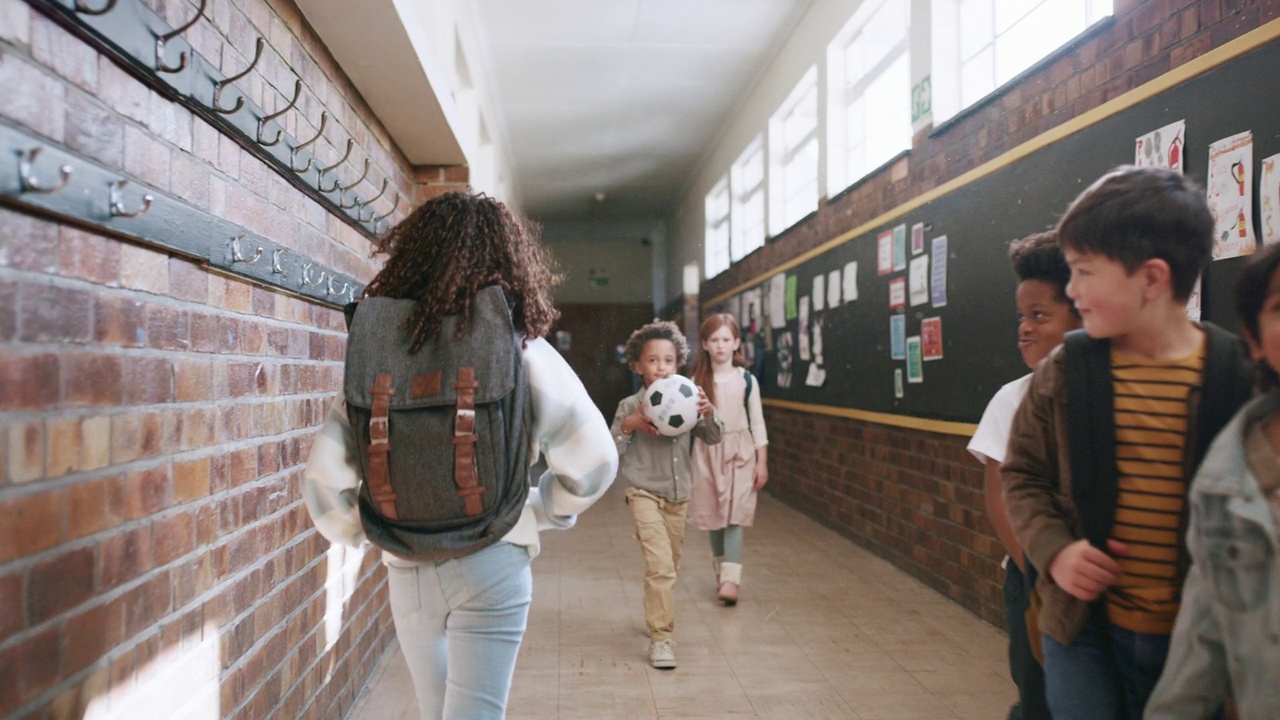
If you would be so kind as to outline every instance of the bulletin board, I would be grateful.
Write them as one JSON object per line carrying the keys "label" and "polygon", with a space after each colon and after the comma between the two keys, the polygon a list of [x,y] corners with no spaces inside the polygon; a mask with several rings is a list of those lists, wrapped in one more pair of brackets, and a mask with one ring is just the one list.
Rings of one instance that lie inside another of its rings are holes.
{"label": "bulletin board", "polygon": [[[1184,173],[1204,187],[1210,174],[1210,145],[1250,131],[1252,158],[1231,171],[1238,173],[1249,164],[1251,232],[1260,246],[1266,222],[1280,222],[1280,195],[1261,208],[1263,161],[1280,154],[1280,88],[1275,79],[1280,60],[1280,21],[1274,21],[1128,94],[1071,121],[957,179],[707,303],[704,309],[736,312],[748,332],[747,349],[766,401],[797,409],[863,417],[958,434],[970,433],[992,395],[1004,384],[1027,372],[1016,347],[1015,279],[1006,253],[1009,241],[1052,227],[1074,196],[1116,165],[1135,163],[1136,139],[1183,122],[1180,150]],[[1201,318],[1236,331],[1230,291],[1247,257],[1215,260],[1205,273],[1201,294]],[[896,337],[918,338],[899,359]],[[888,272],[879,272],[885,235],[890,253]],[[912,274],[928,281],[913,294]]]}

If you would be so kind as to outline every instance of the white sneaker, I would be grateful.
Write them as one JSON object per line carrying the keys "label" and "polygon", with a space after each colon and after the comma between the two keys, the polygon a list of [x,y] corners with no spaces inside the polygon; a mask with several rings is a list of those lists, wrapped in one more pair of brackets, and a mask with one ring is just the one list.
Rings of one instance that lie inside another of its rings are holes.
{"label": "white sneaker", "polygon": [[674,641],[670,639],[651,642],[649,650],[649,659],[652,666],[657,669],[674,669],[677,665],[674,653]]}

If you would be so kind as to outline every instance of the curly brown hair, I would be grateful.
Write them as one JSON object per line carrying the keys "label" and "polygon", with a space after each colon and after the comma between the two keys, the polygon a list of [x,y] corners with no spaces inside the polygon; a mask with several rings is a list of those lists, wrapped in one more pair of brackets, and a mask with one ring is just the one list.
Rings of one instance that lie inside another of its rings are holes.
{"label": "curly brown hair", "polygon": [[467,191],[447,193],[425,202],[375,242],[375,252],[389,255],[385,265],[365,289],[365,296],[381,296],[417,300],[419,307],[409,320],[407,329],[415,339],[410,352],[416,352],[426,340],[438,335],[446,315],[462,315],[457,335],[464,333],[472,299],[484,286],[500,285],[513,305],[513,322],[529,339],[545,336],[558,315],[549,290],[562,280],[553,259],[536,237],[536,226],[518,221],[504,204],[488,196]]}
{"label": "curly brown hair", "polygon": [[625,352],[629,362],[633,364],[639,360],[644,347],[650,340],[661,339],[668,340],[674,345],[677,356],[677,365],[682,366],[686,364],[689,353],[689,348],[686,338],[674,322],[656,320],[643,326],[632,333],[625,344]]}

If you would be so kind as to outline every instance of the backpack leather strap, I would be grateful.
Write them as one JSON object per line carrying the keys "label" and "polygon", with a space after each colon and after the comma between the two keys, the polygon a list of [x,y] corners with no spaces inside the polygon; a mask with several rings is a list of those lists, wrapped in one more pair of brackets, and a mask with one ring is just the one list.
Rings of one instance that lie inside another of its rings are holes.
{"label": "backpack leather strap", "polygon": [[454,436],[452,440],[455,448],[455,472],[454,479],[458,489],[458,494],[464,502],[466,516],[477,516],[483,513],[483,507],[480,495],[485,491],[479,483],[475,454],[475,445],[478,441],[475,424],[475,390],[481,386],[475,375],[475,367],[460,367],[458,371],[458,378],[452,385],[457,391],[457,399]]}
{"label": "backpack leather strap", "polygon": [[390,398],[396,392],[392,386],[392,375],[385,373],[376,374],[374,386],[370,390],[373,397],[369,425],[370,437],[367,481],[372,498],[379,512],[388,519],[395,520],[399,518],[395,503],[397,498],[389,479],[389,453],[390,449],[388,415]]}

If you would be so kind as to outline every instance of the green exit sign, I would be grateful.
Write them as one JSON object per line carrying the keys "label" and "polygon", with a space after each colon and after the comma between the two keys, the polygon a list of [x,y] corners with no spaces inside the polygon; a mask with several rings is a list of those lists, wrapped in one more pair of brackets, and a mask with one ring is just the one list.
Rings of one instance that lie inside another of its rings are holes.
{"label": "green exit sign", "polygon": [[912,89],[911,121],[914,123],[931,111],[931,76],[926,76],[917,84]]}

